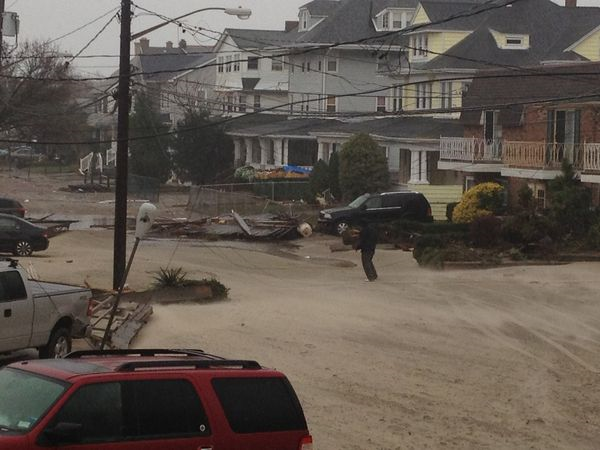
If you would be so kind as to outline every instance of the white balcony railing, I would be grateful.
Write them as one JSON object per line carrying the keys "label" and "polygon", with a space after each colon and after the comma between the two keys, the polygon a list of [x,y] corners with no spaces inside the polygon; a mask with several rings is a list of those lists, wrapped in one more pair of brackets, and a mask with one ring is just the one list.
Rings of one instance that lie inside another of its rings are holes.
{"label": "white balcony railing", "polygon": [[584,171],[600,172],[600,143],[585,143],[584,146],[584,154],[583,167]]}
{"label": "white balcony railing", "polygon": [[536,142],[510,141],[505,141],[503,151],[503,159],[504,163],[510,166],[528,168],[538,168],[559,169],[564,160],[571,162],[575,168],[581,168],[583,156],[583,144],[556,143]]}
{"label": "white balcony railing", "polygon": [[487,162],[498,163],[502,162],[502,140],[487,140],[478,138],[444,137],[440,137],[440,160],[457,161],[480,162]]}

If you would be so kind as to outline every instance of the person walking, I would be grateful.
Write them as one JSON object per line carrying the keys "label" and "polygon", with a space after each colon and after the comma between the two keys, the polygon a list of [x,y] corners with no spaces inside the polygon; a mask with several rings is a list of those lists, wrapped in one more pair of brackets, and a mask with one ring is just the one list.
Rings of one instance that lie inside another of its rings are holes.
{"label": "person walking", "polygon": [[356,249],[361,251],[361,259],[363,268],[369,282],[370,281],[375,281],[378,276],[373,263],[373,258],[374,256],[378,238],[377,230],[374,224],[365,221],[360,224],[361,228],[359,234]]}

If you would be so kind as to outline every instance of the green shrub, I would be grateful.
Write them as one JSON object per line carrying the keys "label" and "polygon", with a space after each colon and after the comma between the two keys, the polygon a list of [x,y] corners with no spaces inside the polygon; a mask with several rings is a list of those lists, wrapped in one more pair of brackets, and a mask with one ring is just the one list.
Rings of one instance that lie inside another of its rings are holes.
{"label": "green shrub", "polygon": [[182,267],[176,268],[168,268],[166,269],[161,267],[155,274],[153,277],[155,281],[154,285],[158,287],[178,287],[186,285],[187,279],[187,273],[183,271]]}
{"label": "green shrub", "polygon": [[600,250],[600,222],[597,222],[591,226],[587,234],[586,239],[586,243],[588,248],[594,250]]}
{"label": "green shrub", "polygon": [[547,217],[541,215],[522,213],[517,215],[506,217],[502,223],[500,232],[503,239],[513,244],[523,245],[527,245],[538,242],[546,237],[551,237],[555,235],[554,227],[552,221]]}
{"label": "green shrub", "polygon": [[493,215],[498,213],[501,209],[504,201],[503,194],[503,187],[496,183],[489,182],[479,184],[473,187],[464,193],[462,198],[458,205],[454,209],[452,217],[452,221],[458,223],[470,223],[478,217]]}
{"label": "green shrub", "polygon": [[474,246],[479,247],[491,247],[499,243],[501,224],[501,220],[495,216],[481,216],[472,221],[469,227],[469,237]]}
{"label": "green shrub", "polygon": [[446,205],[446,217],[448,221],[448,222],[452,222],[452,218],[454,210],[455,209],[459,202],[451,202]]}
{"label": "green shrub", "polygon": [[210,287],[212,294],[213,298],[219,299],[227,297],[230,290],[224,285],[215,278],[209,278],[211,279],[192,280],[187,283],[186,286],[206,286]]}
{"label": "green shrub", "polygon": [[314,201],[318,195],[329,188],[329,166],[324,161],[320,159],[314,166],[309,178],[309,185],[311,200]]}

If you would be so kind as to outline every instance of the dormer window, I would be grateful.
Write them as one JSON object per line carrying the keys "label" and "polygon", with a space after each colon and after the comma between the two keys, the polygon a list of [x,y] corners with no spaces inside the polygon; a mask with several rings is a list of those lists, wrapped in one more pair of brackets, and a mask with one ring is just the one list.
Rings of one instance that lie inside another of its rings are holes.
{"label": "dormer window", "polygon": [[523,45],[523,37],[519,36],[507,36],[506,39],[506,45],[509,46],[515,46],[522,47]]}
{"label": "dormer window", "polygon": [[309,14],[308,10],[301,10],[299,16],[299,31],[305,31],[308,29],[309,23]]}

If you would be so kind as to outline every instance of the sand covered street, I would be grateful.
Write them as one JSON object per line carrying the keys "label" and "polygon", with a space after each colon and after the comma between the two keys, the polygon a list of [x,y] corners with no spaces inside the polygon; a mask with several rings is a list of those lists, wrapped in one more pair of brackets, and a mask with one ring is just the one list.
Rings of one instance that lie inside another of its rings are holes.
{"label": "sand covered street", "polygon": [[[374,258],[381,278],[375,283],[366,283],[355,252],[329,252],[333,238],[316,236],[299,242],[299,248],[231,242],[217,242],[152,240],[142,242],[130,275],[130,287],[141,290],[150,284],[153,271],[161,267],[183,267],[190,277],[216,276],[231,289],[229,300],[210,304],[183,304],[155,305],[153,317],[134,343],[139,347],[193,347],[232,358],[250,358],[285,372],[293,383],[304,406],[317,449],[531,448],[536,449],[594,449],[600,436],[600,316],[598,264],[586,263],[558,266],[434,272],[418,268],[410,253],[394,250],[380,250]],[[49,251],[21,261],[26,267],[30,261],[43,279],[108,287],[111,279],[112,231],[75,231],[53,238]]]}

